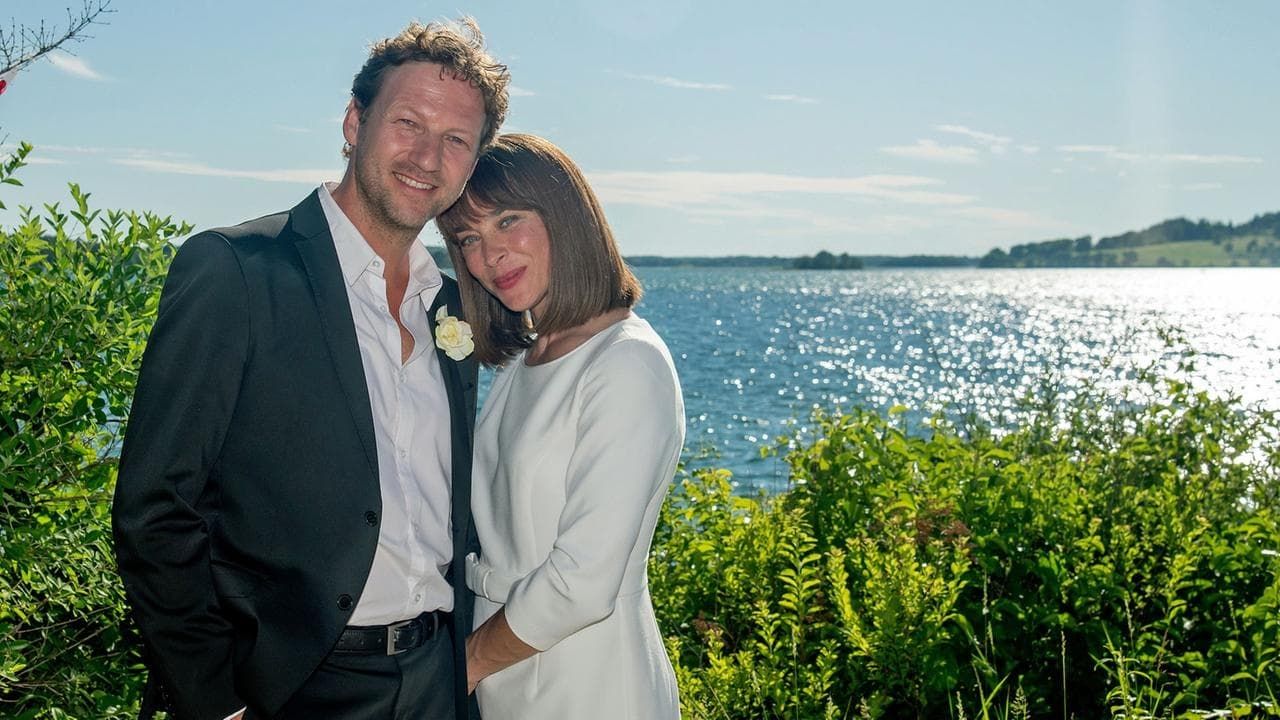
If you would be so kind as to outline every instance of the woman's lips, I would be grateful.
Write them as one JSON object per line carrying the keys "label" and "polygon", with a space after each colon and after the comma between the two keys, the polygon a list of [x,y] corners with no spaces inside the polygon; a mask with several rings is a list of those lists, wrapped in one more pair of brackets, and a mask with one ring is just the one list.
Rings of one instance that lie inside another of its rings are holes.
{"label": "woman's lips", "polygon": [[501,290],[507,290],[514,286],[524,274],[525,270],[523,267],[494,278],[493,282],[496,287]]}

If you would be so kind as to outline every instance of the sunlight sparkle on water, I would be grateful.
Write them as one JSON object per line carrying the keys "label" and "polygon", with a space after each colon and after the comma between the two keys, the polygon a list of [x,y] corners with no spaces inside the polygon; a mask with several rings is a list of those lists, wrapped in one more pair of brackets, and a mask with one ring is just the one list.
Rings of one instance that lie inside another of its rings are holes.
{"label": "sunlight sparkle on water", "polygon": [[1280,271],[1267,269],[1038,270],[1034,271],[926,270],[839,273],[709,269],[639,268],[647,293],[639,312],[663,335],[675,355],[685,391],[690,438],[712,438],[720,459],[745,485],[785,483],[785,471],[776,459],[759,461],[760,423],[779,425],[794,433],[814,408],[909,406],[914,424],[936,411],[975,413],[998,425],[1018,422],[1018,399],[1033,391],[1050,370],[1066,392],[1090,382],[1119,386],[1126,377],[1116,369],[1173,362],[1173,353],[1159,337],[1160,327],[1180,328],[1189,346],[1201,353],[1196,366],[1207,388],[1280,409]]}

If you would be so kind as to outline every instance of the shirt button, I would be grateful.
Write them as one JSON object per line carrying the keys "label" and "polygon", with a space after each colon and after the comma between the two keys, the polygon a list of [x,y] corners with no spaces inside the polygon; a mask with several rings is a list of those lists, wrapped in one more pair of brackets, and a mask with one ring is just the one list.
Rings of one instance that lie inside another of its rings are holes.
{"label": "shirt button", "polygon": [[354,605],[353,597],[345,593],[338,596],[337,601],[337,606],[340,610],[347,611],[351,610]]}
{"label": "shirt button", "polygon": [[370,526],[376,526],[378,521],[378,516],[376,512],[370,510],[365,512],[364,517],[366,524]]}
{"label": "shirt button", "polygon": [[400,457],[403,458],[407,457],[407,449],[401,449],[398,451]]}
{"label": "shirt button", "polygon": [[414,602],[419,604],[422,600],[422,595],[419,593],[414,595]]}

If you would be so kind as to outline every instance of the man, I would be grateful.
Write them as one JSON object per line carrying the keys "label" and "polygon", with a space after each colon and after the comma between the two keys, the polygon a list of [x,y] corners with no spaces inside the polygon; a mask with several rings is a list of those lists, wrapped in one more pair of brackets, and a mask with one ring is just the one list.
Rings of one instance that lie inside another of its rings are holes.
{"label": "man", "polygon": [[425,223],[453,203],[506,114],[508,73],[488,56],[473,20],[455,25],[414,25],[377,45],[355,80],[343,125],[348,165],[340,183],[323,185],[290,211],[191,237],[175,255],[142,367],[123,451],[113,512],[120,573],[149,657],[153,688],[160,681],[180,720],[243,718],[434,718],[467,716],[463,644],[472,609],[463,578],[463,559],[473,538],[469,509],[476,366],[458,332],[461,309],[455,282],[442,276],[417,238]]}

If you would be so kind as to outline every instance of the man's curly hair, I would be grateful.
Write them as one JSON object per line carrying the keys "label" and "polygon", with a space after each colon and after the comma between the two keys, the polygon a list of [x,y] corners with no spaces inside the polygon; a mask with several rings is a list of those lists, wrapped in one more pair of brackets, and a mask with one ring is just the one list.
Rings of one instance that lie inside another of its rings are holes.
{"label": "man's curly hair", "polygon": [[[509,74],[507,67],[494,60],[484,47],[483,35],[473,17],[464,17],[456,22],[432,22],[424,25],[415,21],[397,35],[378,42],[372,46],[369,58],[353,80],[352,97],[362,116],[380,91],[385,72],[406,62],[427,62],[439,64],[445,73],[466,81],[483,96],[486,118],[477,153],[489,147],[507,114]],[[349,149],[344,148],[343,155],[349,157]]]}

